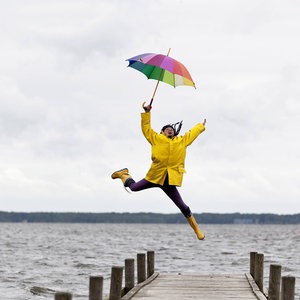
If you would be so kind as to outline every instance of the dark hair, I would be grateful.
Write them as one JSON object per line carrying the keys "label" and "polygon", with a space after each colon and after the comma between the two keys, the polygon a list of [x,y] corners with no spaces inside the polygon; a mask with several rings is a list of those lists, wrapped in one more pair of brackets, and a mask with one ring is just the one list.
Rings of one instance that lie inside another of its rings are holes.
{"label": "dark hair", "polygon": [[161,131],[162,133],[165,129],[169,128],[172,128],[174,131],[174,136],[177,136],[179,133],[181,129],[183,121],[179,122],[178,122],[174,124],[168,124],[162,127]]}

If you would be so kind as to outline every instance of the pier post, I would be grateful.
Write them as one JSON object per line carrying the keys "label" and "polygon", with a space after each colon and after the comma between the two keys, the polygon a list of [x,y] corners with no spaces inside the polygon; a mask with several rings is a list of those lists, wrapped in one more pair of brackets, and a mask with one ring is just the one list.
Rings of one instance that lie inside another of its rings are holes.
{"label": "pier post", "polygon": [[271,300],[280,300],[280,293],[281,275],[281,265],[279,265],[271,264],[270,267],[269,280],[268,299]]}
{"label": "pier post", "polygon": [[125,259],[125,293],[126,293],[131,290],[134,286],[134,259]]}
{"label": "pier post", "polygon": [[113,266],[111,270],[111,276],[110,291],[109,300],[119,300],[121,297],[122,285],[123,271],[123,267],[115,266]]}
{"label": "pier post", "polygon": [[146,255],[143,253],[138,253],[137,256],[137,282],[140,283],[146,280],[146,265],[145,267],[146,257],[145,259]]}
{"label": "pier post", "polygon": [[263,278],[264,272],[264,254],[258,253],[257,253],[255,257],[255,274],[254,279],[260,291],[263,292],[263,282],[264,276]]}
{"label": "pier post", "polygon": [[103,277],[101,276],[90,276],[89,285],[89,300],[102,300],[103,298]]}
{"label": "pier post", "polygon": [[72,294],[67,292],[56,292],[55,294],[55,298],[53,299],[58,300],[72,300]]}
{"label": "pier post", "polygon": [[281,300],[294,300],[295,288],[295,277],[289,276],[284,276],[282,277],[281,294]]}
{"label": "pier post", "polygon": [[148,251],[147,254],[147,278],[149,278],[154,272],[154,251]]}
{"label": "pier post", "polygon": [[255,276],[255,260],[257,253],[258,252],[250,252],[250,273],[254,279]]}

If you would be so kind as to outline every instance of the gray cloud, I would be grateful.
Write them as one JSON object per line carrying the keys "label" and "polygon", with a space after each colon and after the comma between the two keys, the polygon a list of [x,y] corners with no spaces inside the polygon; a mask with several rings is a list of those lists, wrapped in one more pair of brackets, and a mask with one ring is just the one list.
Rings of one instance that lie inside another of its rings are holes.
{"label": "gray cloud", "polygon": [[207,117],[207,129],[188,150],[186,165],[187,171],[181,190],[185,200],[195,212],[209,211],[220,212],[264,212],[287,213],[299,212],[299,140],[298,135],[300,106],[299,101],[299,5],[292,1],[262,2],[218,1],[191,1],[190,5],[176,0],[171,7],[168,1],[95,1],[83,2],[53,1],[46,3],[33,1],[1,4],[0,17],[2,47],[0,51],[0,201],[2,210],[50,211],[137,211],[178,212],[160,191],[148,191],[129,195],[123,191],[120,182],[110,180],[111,171],[127,166],[136,179],[143,178],[150,164],[150,147],[140,132],[141,102],[150,100],[156,81],[146,79],[144,75],[127,67],[126,58],[145,52],[166,52],[171,46],[171,56],[181,61],[187,66],[196,82],[197,90],[187,87],[173,88],[161,82],[155,98],[152,116],[153,129],[159,130],[164,124],[184,119],[183,132]]}

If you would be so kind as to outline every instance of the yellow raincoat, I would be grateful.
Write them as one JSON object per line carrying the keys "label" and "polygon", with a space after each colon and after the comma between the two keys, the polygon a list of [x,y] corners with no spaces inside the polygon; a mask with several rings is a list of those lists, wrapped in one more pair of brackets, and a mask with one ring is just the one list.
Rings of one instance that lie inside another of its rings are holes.
{"label": "yellow raincoat", "polygon": [[188,132],[181,136],[176,136],[171,139],[165,136],[164,134],[155,132],[151,127],[151,115],[150,111],[145,113],[141,113],[141,121],[142,131],[145,137],[152,146],[152,164],[145,178],[148,181],[156,184],[163,185],[167,174],[168,174],[169,183],[170,185],[181,186],[183,178],[183,174],[185,171],[184,167],[186,152],[186,147],[190,145],[205,129],[204,125],[200,123],[196,125]]}

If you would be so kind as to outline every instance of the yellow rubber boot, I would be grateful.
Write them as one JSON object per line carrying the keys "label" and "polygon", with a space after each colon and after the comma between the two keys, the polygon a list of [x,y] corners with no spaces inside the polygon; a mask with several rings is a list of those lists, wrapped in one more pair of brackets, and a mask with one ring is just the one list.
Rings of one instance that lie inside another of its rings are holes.
{"label": "yellow rubber boot", "polygon": [[133,178],[129,175],[127,167],[122,169],[114,172],[111,176],[112,179],[116,179],[118,178],[122,180],[123,184],[125,184],[125,183],[128,178]]}
{"label": "yellow rubber boot", "polygon": [[196,234],[198,239],[201,240],[203,240],[205,237],[204,233],[201,231],[193,215],[192,215],[188,217],[187,216],[187,220],[189,224],[192,228]]}

